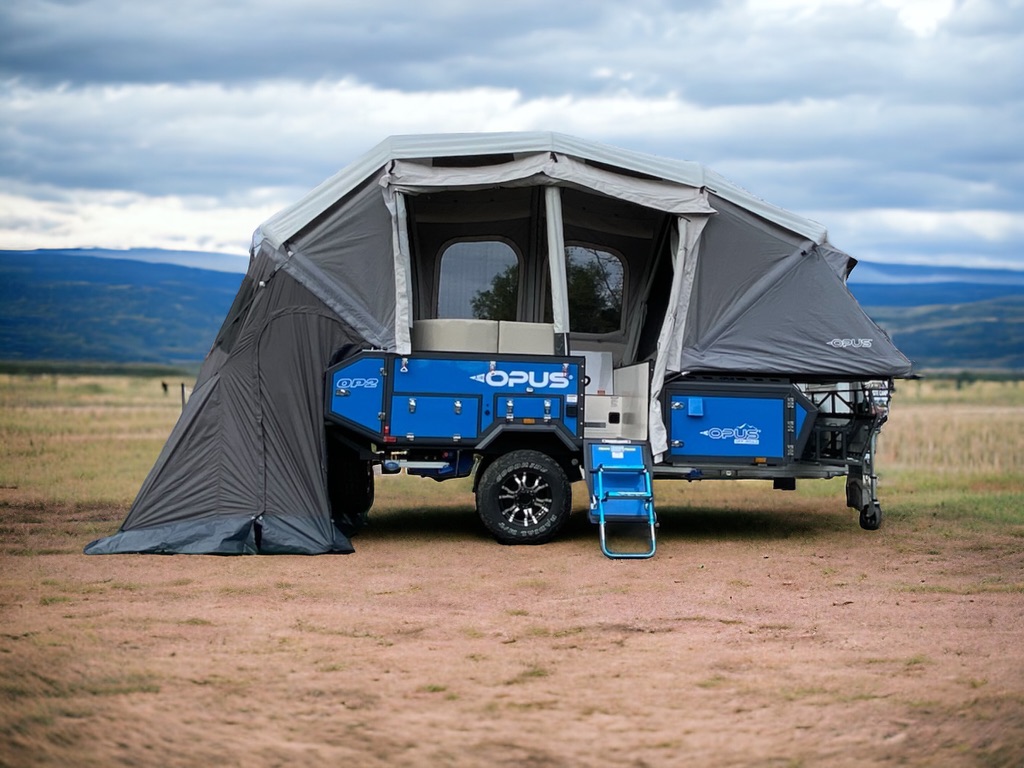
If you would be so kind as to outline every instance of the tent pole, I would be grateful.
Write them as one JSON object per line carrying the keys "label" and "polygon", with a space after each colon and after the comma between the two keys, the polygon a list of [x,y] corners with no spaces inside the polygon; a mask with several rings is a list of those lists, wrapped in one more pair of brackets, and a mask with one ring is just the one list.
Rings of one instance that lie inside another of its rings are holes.
{"label": "tent pole", "polygon": [[559,187],[547,186],[545,190],[548,254],[548,263],[550,272],[551,294],[555,338],[569,332],[568,293],[566,271],[566,259],[564,241],[560,192]]}

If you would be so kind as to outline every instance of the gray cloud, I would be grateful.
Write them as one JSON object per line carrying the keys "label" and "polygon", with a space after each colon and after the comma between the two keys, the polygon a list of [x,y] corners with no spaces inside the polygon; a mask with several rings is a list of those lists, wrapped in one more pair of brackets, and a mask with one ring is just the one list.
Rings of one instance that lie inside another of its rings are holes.
{"label": "gray cloud", "polygon": [[[352,77],[375,87],[416,91],[481,86],[517,88],[526,96],[600,92],[622,87],[642,93],[679,93],[698,104],[765,103],[800,95],[808,97],[881,92],[911,100],[945,95],[968,100],[985,98],[992,88],[1018,83],[1024,63],[1015,51],[1022,24],[1016,1],[1000,14],[993,3],[964,2],[936,37],[918,38],[896,21],[896,10],[877,5],[824,4],[815,14],[801,14],[796,8],[773,13],[753,12],[741,2],[551,3],[533,0],[517,3],[478,3],[467,0],[406,4],[400,9],[373,2],[338,3],[321,1],[225,3],[183,0],[172,5],[113,0],[70,2],[11,0],[0,9],[0,75],[20,77],[37,84],[198,82],[249,83],[267,79],[328,80]],[[979,83],[976,66],[988,60],[987,77]]]}
{"label": "gray cloud", "polygon": [[[704,2],[552,3],[533,0],[515,4],[440,0],[397,8],[377,2],[229,2],[183,0],[172,5],[115,0],[8,0],[0,9],[0,192],[42,205],[55,189],[116,193],[196,201],[183,207],[202,211],[222,203],[244,218],[244,209],[285,204],[388,134],[464,130],[559,130],[655,154],[699,160],[770,201],[817,218],[848,239],[837,243],[898,260],[935,252],[951,259],[970,252],[1024,266],[1024,234],[988,214],[1024,212],[1024,86],[1024,1],[957,0],[934,31],[913,27],[905,13],[944,5],[886,0],[708,0]],[[996,238],[968,223],[945,236],[911,217],[875,216],[876,236],[856,228],[857,213],[884,210],[928,214],[974,211],[972,222],[994,222]],[[45,228],[49,210],[28,205],[23,216],[13,211],[3,226],[23,232],[23,221]],[[74,217],[60,212],[61,227],[70,232]]]}
{"label": "gray cloud", "polygon": [[[13,0],[0,11],[0,72],[20,75],[39,83],[140,82],[250,82],[266,79],[335,79],[356,75],[365,82],[382,87],[425,89],[471,83],[494,82],[490,77],[532,53],[528,43],[539,23],[552,32],[590,22],[566,5],[552,5],[534,0],[518,4],[451,2],[406,4],[401,9],[374,2],[337,3],[302,0],[286,4],[274,2],[224,3],[182,0],[172,5],[113,0],[63,3]],[[526,40],[526,50],[514,42]]]}

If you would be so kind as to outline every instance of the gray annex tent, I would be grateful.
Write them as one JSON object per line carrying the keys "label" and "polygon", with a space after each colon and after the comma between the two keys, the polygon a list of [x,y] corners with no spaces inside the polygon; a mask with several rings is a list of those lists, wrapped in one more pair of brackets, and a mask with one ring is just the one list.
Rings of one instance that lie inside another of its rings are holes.
{"label": "gray annex tent", "polygon": [[[613,352],[616,363],[653,360],[655,395],[665,378],[683,372],[776,375],[808,380],[892,378],[910,374],[910,363],[859,307],[844,283],[856,261],[830,244],[823,226],[764,202],[698,164],[649,156],[552,133],[394,136],[261,225],[254,234],[249,270],[197,379],[193,394],[117,534],[89,544],[85,552],[278,553],[351,552],[350,541],[332,525],[323,410],[323,373],[338,351],[373,348],[409,354],[413,322],[437,316],[438,253],[451,239],[496,235],[523,253],[524,281],[536,289],[519,304],[520,321],[549,320],[571,350],[586,344]],[[612,243],[625,262],[624,328],[598,339],[573,332],[566,299],[565,245],[598,240]],[[664,428],[656,395],[651,402],[651,442],[656,454],[664,449]],[[547,318],[539,295],[549,296]]]}

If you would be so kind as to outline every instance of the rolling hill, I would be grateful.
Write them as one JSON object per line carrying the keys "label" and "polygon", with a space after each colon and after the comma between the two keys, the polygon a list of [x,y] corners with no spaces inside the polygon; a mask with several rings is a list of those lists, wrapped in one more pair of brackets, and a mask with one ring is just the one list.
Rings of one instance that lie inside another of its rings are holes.
{"label": "rolling hill", "polygon": [[1024,272],[1007,270],[899,265],[860,264],[852,275],[848,286],[869,315],[890,334],[897,346],[922,370],[962,371],[1024,371]]}
{"label": "rolling hill", "polygon": [[131,252],[106,252],[102,259],[90,251],[0,251],[0,359],[18,361],[53,361],[193,365],[205,357],[241,283],[242,274],[131,259]]}
{"label": "rolling hill", "polygon": [[[204,358],[239,287],[247,260],[236,256],[152,249],[120,251],[89,249],[49,251],[0,251],[0,360],[165,364],[194,366]],[[862,263],[854,272],[848,285],[870,316],[884,328],[919,370],[1024,371],[1024,272],[996,270]]]}

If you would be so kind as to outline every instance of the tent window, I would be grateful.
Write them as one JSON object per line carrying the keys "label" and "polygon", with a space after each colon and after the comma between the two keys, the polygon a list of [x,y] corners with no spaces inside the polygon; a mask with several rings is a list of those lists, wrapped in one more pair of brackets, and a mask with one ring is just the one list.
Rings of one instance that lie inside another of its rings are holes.
{"label": "tent window", "polygon": [[[574,333],[603,334],[619,331],[622,325],[625,269],[622,258],[617,254],[603,248],[577,244],[566,246],[566,261],[570,326]],[[551,318],[550,290],[548,286],[546,314]]]}
{"label": "tent window", "polygon": [[460,241],[448,245],[441,254],[437,310],[437,318],[471,318],[497,320],[516,320],[520,277],[519,259],[515,250],[506,241]]}

